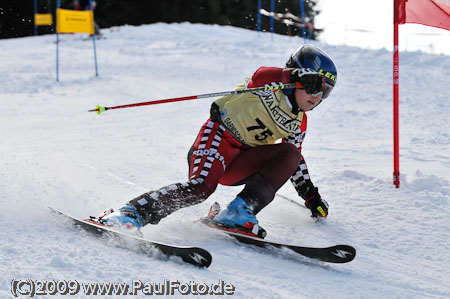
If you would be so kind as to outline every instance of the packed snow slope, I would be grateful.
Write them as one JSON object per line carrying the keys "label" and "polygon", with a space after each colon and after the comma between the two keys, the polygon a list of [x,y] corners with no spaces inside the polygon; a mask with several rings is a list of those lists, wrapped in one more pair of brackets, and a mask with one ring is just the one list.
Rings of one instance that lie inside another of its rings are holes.
{"label": "packed snow slope", "polygon": [[[48,212],[47,205],[80,217],[97,214],[106,208],[116,208],[142,193],[187,179],[187,152],[208,115],[210,104],[215,98],[108,111],[100,115],[86,112],[98,105],[107,106],[230,90],[261,66],[283,66],[288,57],[304,40],[228,27],[185,23],[119,27],[103,30],[104,39],[96,41],[100,76],[95,78],[92,42],[82,35],[63,35],[60,46],[60,83],[55,82],[55,35],[0,40],[0,162],[0,261],[0,297],[9,298],[12,279],[61,280],[84,282],[131,282],[135,280],[158,283],[166,280],[212,284],[222,280],[235,286],[235,297],[250,298],[450,298],[450,153],[449,98],[450,56],[412,52],[400,54],[400,77],[401,189],[395,189],[392,183],[392,52],[385,50],[373,50],[316,43],[334,58],[339,72],[337,85],[331,96],[307,116],[309,124],[303,151],[312,179],[330,205],[329,216],[323,223],[315,223],[306,210],[278,197],[257,216],[268,232],[267,239],[308,246],[353,245],[357,250],[356,259],[349,264],[325,264],[283,252],[276,253],[239,244],[227,236],[209,230],[194,221],[205,214],[214,200],[225,206],[242,188],[221,186],[205,203],[180,210],[164,219],[158,226],[146,226],[143,231],[146,238],[182,245],[200,246],[212,252],[213,262],[209,269],[199,269],[175,260],[158,260],[100,242],[91,236],[77,231]],[[289,181],[278,193],[294,199],[299,199]],[[87,298],[81,291],[76,297]]]}

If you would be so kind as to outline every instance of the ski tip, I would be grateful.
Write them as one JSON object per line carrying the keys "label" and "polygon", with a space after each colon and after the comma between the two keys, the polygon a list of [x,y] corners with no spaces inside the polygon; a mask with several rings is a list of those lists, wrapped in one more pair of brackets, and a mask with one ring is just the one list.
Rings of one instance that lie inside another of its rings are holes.
{"label": "ski tip", "polygon": [[332,254],[336,257],[333,260],[333,262],[338,263],[346,263],[351,261],[355,258],[356,254],[356,249],[353,247],[349,245],[337,245],[330,248],[332,249],[331,254]]}
{"label": "ski tip", "polygon": [[208,268],[211,265],[212,261],[212,255],[206,250],[202,248],[194,247],[196,248],[191,248],[191,250],[194,250],[186,256],[181,258],[185,261],[192,264],[198,267],[204,268]]}

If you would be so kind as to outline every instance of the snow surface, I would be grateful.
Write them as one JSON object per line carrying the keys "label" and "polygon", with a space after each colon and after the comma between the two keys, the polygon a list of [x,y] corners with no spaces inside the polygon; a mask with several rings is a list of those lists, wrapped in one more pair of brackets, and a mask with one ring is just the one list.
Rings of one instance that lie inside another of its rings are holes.
{"label": "snow surface", "polygon": [[[52,206],[79,217],[97,214],[105,208],[117,207],[141,193],[187,179],[186,154],[209,112],[210,99],[108,111],[99,116],[88,111],[98,104],[105,106],[230,90],[261,66],[283,66],[289,54],[304,41],[300,38],[278,36],[225,26],[163,23],[136,27],[126,26],[103,30],[105,38],[97,41],[100,77],[94,77],[92,42],[81,35],[64,35],[60,46],[61,64],[60,83],[55,82],[55,37],[50,35],[0,40],[0,138],[0,202],[2,209],[0,220],[0,298],[11,297],[11,279],[74,280],[81,282],[162,282],[166,279],[183,282],[217,283],[220,279],[237,287],[234,297],[253,298],[450,298],[450,171],[449,81],[450,75],[450,56],[415,52],[401,53],[400,93],[401,167],[401,189],[395,189],[392,183],[392,53],[387,50],[373,50],[316,43],[335,58],[339,72],[338,83],[331,97],[309,114],[309,127],[303,150],[313,180],[331,207],[326,222],[314,223],[306,211],[279,197],[258,215],[260,222],[268,231],[270,240],[315,246],[350,244],[357,248],[357,258],[349,264],[325,264],[287,253],[273,254],[266,250],[240,245],[228,237],[202,227],[192,222],[204,215],[214,200],[225,206],[241,188],[221,186],[205,203],[175,212],[157,225],[144,227],[144,237],[174,244],[200,246],[212,252],[213,262],[209,269],[199,269],[178,261],[152,259],[124,249],[109,246],[84,233],[79,233],[49,213],[46,206]],[[296,199],[295,191],[289,181],[278,193]]]}

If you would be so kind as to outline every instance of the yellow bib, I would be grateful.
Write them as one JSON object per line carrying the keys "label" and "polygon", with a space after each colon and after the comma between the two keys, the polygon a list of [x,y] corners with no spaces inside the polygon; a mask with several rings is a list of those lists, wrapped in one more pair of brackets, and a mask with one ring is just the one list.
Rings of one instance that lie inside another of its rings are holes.
{"label": "yellow bib", "polygon": [[[303,118],[303,113],[296,114],[292,113],[291,109],[287,102],[288,100],[281,89],[277,91],[261,92],[250,94],[243,94],[226,96],[214,101],[219,107],[222,122],[230,133],[241,142],[253,147],[256,146],[275,143],[276,140],[290,135],[296,131],[300,126]],[[234,90],[244,89],[246,84],[240,84]],[[246,78],[246,83],[250,80]]]}

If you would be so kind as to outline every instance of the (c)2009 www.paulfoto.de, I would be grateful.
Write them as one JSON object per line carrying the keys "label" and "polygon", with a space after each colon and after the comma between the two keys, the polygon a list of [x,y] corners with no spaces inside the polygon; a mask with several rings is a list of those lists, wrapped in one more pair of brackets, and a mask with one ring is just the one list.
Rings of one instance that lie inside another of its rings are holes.
{"label": "(c)2009 www.paulfoto.de", "polygon": [[15,297],[22,296],[27,296],[32,297],[36,296],[59,295],[67,295],[71,296],[83,293],[85,295],[137,295],[141,294],[146,295],[175,295],[179,294],[184,295],[234,295],[235,291],[235,286],[222,280],[215,283],[199,283],[194,281],[184,282],[177,280],[165,280],[162,282],[144,282],[140,280],[134,280],[130,283],[120,282],[80,282],[76,280],[46,280],[24,279],[13,279],[11,282],[11,292]]}

